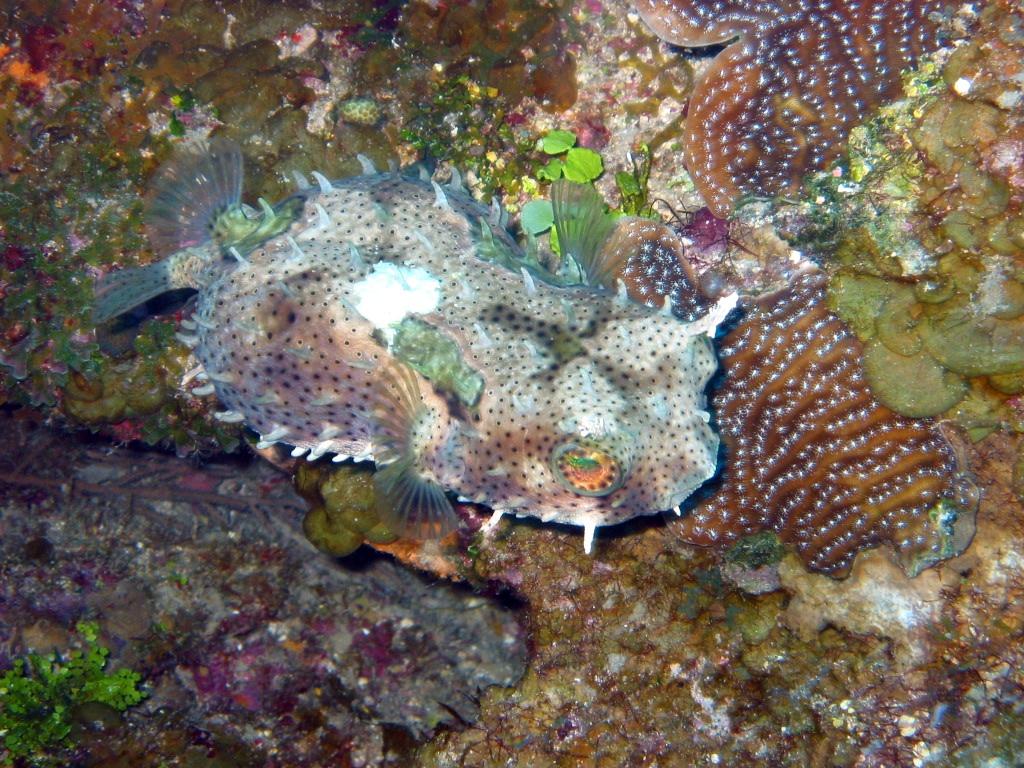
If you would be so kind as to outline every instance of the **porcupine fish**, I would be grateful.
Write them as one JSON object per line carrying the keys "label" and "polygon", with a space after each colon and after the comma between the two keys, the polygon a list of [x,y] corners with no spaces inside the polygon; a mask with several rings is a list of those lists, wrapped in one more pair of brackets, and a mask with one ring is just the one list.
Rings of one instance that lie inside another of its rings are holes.
{"label": "porcupine fish", "polygon": [[509,236],[501,206],[484,207],[463,190],[457,179],[443,187],[428,178],[378,172],[362,157],[364,174],[332,182],[321,175],[275,207],[260,199],[260,211],[241,205],[242,163],[238,148],[215,140],[202,150],[183,154],[159,174],[150,197],[148,230],[155,247],[171,254],[159,263],[109,274],[98,283],[95,319],[101,323],[167,290],[188,286],[198,291],[194,314],[181,335],[203,367],[193,394],[216,396],[224,408],[216,417],[245,424],[260,434],[259,446],[292,445],[292,456],[372,459],[379,466],[375,478],[382,518],[397,532],[419,538],[439,537],[457,525],[447,493],[491,507],[493,523],[506,513],[581,526],[588,553],[597,527],[675,508],[715,472],[718,446],[703,392],[717,365],[710,337],[736,300],[725,300],[696,322],[683,323],[664,310],[642,306],[604,285],[631,246],[629,234],[606,214],[594,189],[561,181],[553,187],[552,203],[565,263],[577,267],[577,285],[544,269]]}

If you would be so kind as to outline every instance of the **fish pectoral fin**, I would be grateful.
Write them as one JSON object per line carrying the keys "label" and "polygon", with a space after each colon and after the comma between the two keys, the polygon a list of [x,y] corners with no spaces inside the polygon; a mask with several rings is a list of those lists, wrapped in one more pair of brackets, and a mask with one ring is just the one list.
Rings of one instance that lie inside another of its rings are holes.
{"label": "fish pectoral fin", "polygon": [[170,266],[166,260],[141,267],[125,269],[105,275],[97,281],[95,288],[95,302],[93,310],[93,321],[98,325],[114,318],[132,309],[161,294],[178,287],[172,283]]}
{"label": "fish pectoral fin", "polygon": [[427,475],[420,466],[420,458],[416,445],[417,436],[436,414],[423,400],[415,373],[406,365],[395,363],[383,372],[378,402],[372,414],[374,453],[379,468],[374,478],[378,511],[386,524],[395,534],[420,539],[440,538],[457,527],[457,519],[452,506],[441,486]]}
{"label": "fish pectoral fin", "polygon": [[457,520],[452,506],[442,488],[416,471],[413,460],[405,459],[380,468],[374,477],[378,511],[381,517],[390,529],[398,535],[419,539],[436,539],[441,538],[457,527]]}
{"label": "fish pectoral fin", "polygon": [[217,137],[181,149],[158,172],[147,197],[145,232],[157,253],[168,254],[185,247],[201,244],[216,236],[226,240],[240,239],[229,234],[225,236],[217,232],[217,227],[229,227],[228,222],[246,224],[247,220],[240,205],[243,179],[243,163],[240,148],[233,142]]}
{"label": "fish pectoral fin", "polygon": [[615,226],[615,220],[605,210],[605,204],[598,192],[591,186],[559,179],[551,186],[551,199],[554,223],[561,252],[570,256],[576,261],[592,287],[612,287],[615,281],[614,264],[605,259],[602,246]]}

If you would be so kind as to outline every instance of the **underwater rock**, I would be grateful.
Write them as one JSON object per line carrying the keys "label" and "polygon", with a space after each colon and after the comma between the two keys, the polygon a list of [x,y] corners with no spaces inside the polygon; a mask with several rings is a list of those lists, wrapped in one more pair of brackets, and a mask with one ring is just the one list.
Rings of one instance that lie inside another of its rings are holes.
{"label": "underwater rock", "polygon": [[778,568],[782,585],[792,596],[783,614],[784,623],[802,638],[809,639],[829,624],[857,634],[884,637],[893,641],[896,663],[905,668],[927,661],[933,650],[930,638],[937,632],[941,616],[943,580],[935,569],[910,579],[883,547],[862,554],[856,558],[849,577],[840,581],[809,573],[793,558],[784,559]]}
{"label": "underwater rock", "polygon": [[[214,460],[201,465],[161,453],[102,448],[91,438],[52,431],[5,411],[0,417],[5,440],[0,448],[0,484],[3,520],[0,631],[10,644],[0,663],[0,673],[9,667],[10,654],[64,647],[59,635],[83,618],[98,621],[114,667],[138,669],[150,694],[127,730],[107,738],[131,756],[140,742],[150,749],[166,732],[199,731],[207,740],[195,765],[384,765],[384,749],[407,753],[438,728],[477,722],[479,694],[491,685],[511,686],[524,672],[527,656],[526,635],[515,612],[479,595],[425,578],[382,557],[368,557],[348,568],[315,552],[296,525],[303,504],[277,470],[261,461]],[[243,741],[255,756],[237,762],[209,731]],[[24,552],[41,533],[46,533],[53,555],[45,561]],[[157,765],[149,751],[146,757],[120,757],[102,765]],[[85,749],[95,759],[114,745],[91,744]],[[61,765],[81,764],[83,755],[59,756]],[[402,735],[385,748],[380,741],[392,730]],[[162,757],[181,756],[169,743]]]}
{"label": "underwater rock", "polygon": [[944,8],[940,0],[876,0],[865,2],[791,0],[775,3],[735,0],[712,2],[705,0],[634,0],[633,5],[656,34],[671,44],[690,47],[724,45],[691,95],[682,141],[685,162],[707,204],[718,217],[727,216],[740,196],[795,193],[805,173],[822,168],[838,154],[850,128],[864,118],[871,108],[900,94],[900,72],[939,44],[932,15]]}

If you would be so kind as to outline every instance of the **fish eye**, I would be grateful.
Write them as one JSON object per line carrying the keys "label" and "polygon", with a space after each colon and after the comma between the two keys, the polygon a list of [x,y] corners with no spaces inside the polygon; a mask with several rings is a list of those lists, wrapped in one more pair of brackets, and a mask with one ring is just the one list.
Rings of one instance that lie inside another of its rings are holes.
{"label": "fish eye", "polygon": [[621,487],[625,475],[622,464],[619,459],[595,441],[580,440],[563,443],[554,449],[551,462],[556,478],[568,489],[580,495],[597,497],[607,495]]}

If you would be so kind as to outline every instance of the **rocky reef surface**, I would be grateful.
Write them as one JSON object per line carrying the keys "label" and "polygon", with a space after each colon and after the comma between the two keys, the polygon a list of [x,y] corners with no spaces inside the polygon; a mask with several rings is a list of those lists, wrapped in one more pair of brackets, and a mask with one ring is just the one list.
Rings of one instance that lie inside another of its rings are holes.
{"label": "rocky reef surface", "polygon": [[[35,420],[3,415],[5,441],[0,461],[3,577],[0,586],[1,667],[26,653],[68,648],[71,628],[84,617],[97,622],[112,665],[141,673],[148,697],[122,720],[110,711],[97,715],[83,705],[74,710],[75,736],[61,751],[56,743],[45,757],[93,765],[165,765],[172,757],[188,765],[406,765],[415,744],[444,726],[477,722],[479,692],[492,685],[511,685],[524,674],[528,636],[515,612],[469,590],[434,581],[381,557],[365,557],[342,566],[318,554],[302,535],[298,516],[304,505],[284,476],[265,463],[234,460],[197,467],[165,455],[113,449],[102,442],[71,438],[49,431]],[[66,461],[40,461],[59,452]]]}
{"label": "rocky reef surface", "polygon": [[[27,652],[67,648],[75,620],[97,619],[114,664],[139,670],[149,697],[122,717],[83,714],[63,758],[84,765],[458,765],[1011,766],[1024,749],[1024,475],[1021,336],[1024,14],[1009,0],[962,6],[941,21],[950,45],[903,79],[905,96],[853,130],[833,169],[809,178],[788,200],[742,200],[729,221],[708,212],[684,163],[700,160],[681,145],[687,98],[712,59],[660,43],[626,2],[337,4],[169,1],[152,3],[19,3],[0,42],[0,399],[5,403],[0,572],[1,671]],[[93,278],[113,268],[153,261],[140,227],[144,183],[178,140],[218,132],[243,145],[255,195],[278,199],[292,189],[291,172],[356,173],[358,152],[381,164],[428,159],[441,179],[457,166],[476,195],[502,194],[512,210],[544,190],[539,137],[563,128],[605,160],[597,187],[611,203],[630,190],[681,233],[691,276],[710,291],[734,287],[751,297],[786,285],[812,261],[828,276],[829,306],[864,344],[864,376],[875,397],[897,414],[937,425],[979,491],[975,538],[964,553],[909,578],[888,546],[860,553],[842,581],[811,572],[769,531],[709,550],[688,545],[657,519],[609,530],[590,558],[570,530],[506,521],[489,537],[477,531],[487,512],[462,504],[463,530],[438,543],[397,540],[375,518],[366,471],[296,463],[272,448],[262,453],[281,469],[244,459],[252,436],[212,419],[208,404],[180,384],[190,367],[189,350],[175,340],[184,296],[172,298],[118,324],[94,330],[89,318]],[[464,583],[456,590],[369,554],[364,542],[438,578]],[[114,451],[114,441],[161,451]]]}

